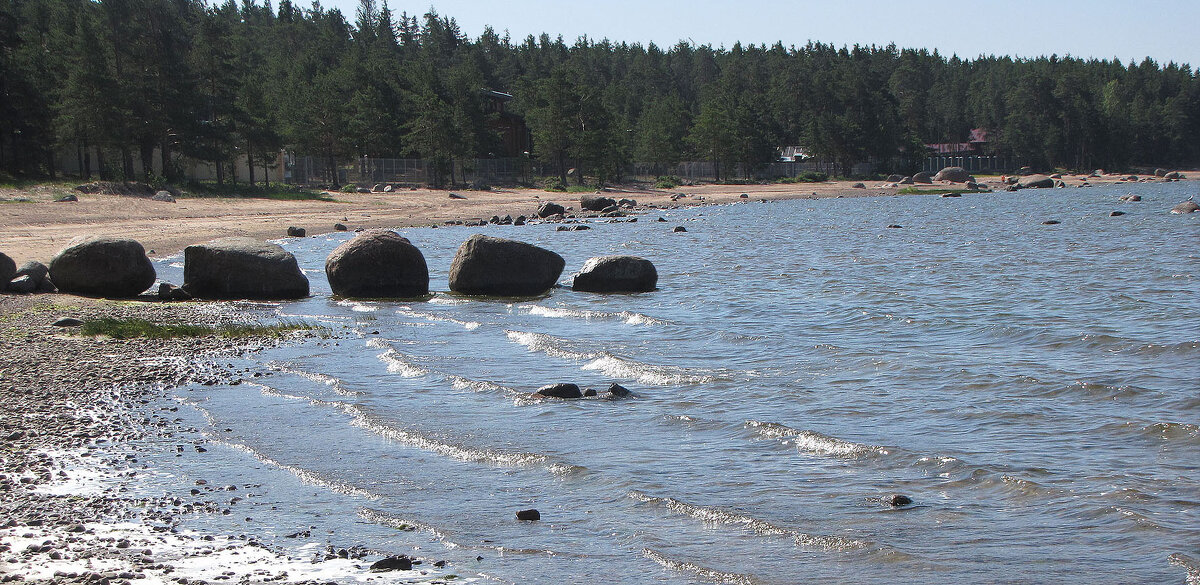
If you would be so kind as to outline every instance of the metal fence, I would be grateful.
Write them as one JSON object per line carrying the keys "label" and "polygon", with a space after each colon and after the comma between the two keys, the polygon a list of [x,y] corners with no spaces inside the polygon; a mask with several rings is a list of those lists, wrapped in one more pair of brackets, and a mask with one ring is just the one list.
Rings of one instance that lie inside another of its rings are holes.
{"label": "metal fence", "polygon": [[926,159],[923,165],[923,171],[931,173],[935,173],[947,167],[961,167],[969,172],[994,173],[1005,173],[1013,170],[1019,166],[1011,158],[999,156],[934,156]]}
{"label": "metal fence", "polygon": [[[748,175],[743,164],[722,167],[719,179],[726,180],[750,179],[757,180],[797,177],[806,172],[823,172],[832,176],[841,175],[841,165],[830,162],[806,161],[804,162],[775,162],[752,170]],[[651,163],[632,163],[628,176],[636,180],[652,180],[658,176],[671,175],[691,181],[714,181],[718,179],[716,166],[714,162],[694,161],[679,163],[675,165],[662,165]],[[871,169],[868,163],[855,166],[852,172],[870,173]]]}
{"label": "metal fence", "polygon": [[[421,185],[434,183],[433,161],[421,159],[392,159],[363,157],[350,164],[338,166],[338,184],[362,184],[391,183]],[[527,180],[532,171],[528,159],[514,158],[497,159],[470,159],[453,161],[443,179],[462,184],[493,184],[514,183]],[[289,182],[299,184],[321,184],[329,182],[328,159],[309,156],[288,156],[285,162],[285,176]]]}

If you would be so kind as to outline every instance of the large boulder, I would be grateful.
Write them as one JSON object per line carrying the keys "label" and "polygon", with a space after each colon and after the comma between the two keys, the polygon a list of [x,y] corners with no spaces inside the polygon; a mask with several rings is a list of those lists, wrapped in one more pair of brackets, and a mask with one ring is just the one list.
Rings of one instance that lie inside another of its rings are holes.
{"label": "large boulder", "polygon": [[574,279],[572,288],[577,291],[598,292],[644,292],[656,290],[658,276],[654,265],[648,260],[633,256],[605,256],[589,258]]}
{"label": "large boulder", "polygon": [[552,216],[565,214],[565,209],[562,205],[552,202],[546,202],[540,206],[537,212],[538,217],[545,219]]}
{"label": "large boulder", "polygon": [[155,281],[156,273],[142,245],[138,241],[102,236],[85,236],[74,239],[52,259],[49,268],[49,277],[61,292],[109,298],[125,298],[137,296],[148,289]]}
{"label": "large boulder", "polygon": [[0,252],[0,291],[2,291],[6,288],[8,283],[15,277],[16,266],[14,260],[8,256]]}
{"label": "large boulder", "polygon": [[225,299],[285,299],[306,297],[309,293],[309,282],[300,270],[294,256],[278,245],[245,237],[228,237],[186,247],[184,251],[184,290],[193,297]]}
{"label": "large boulder", "polygon": [[469,295],[512,296],[527,296],[543,294],[553,287],[565,266],[565,260],[556,253],[527,243],[476,234],[461,244],[450,267],[449,286],[452,291]]}
{"label": "large boulder", "polygon": [[617,200],[597,194],[585,194],[580,197],[580,201],[581,209],[591,211],[602,211],[610,207],[617,205]]}
{"label": "large boulder", "polygon": [[327,257],[325,268],[329,283],[334,293],[346,297],[371,298],[411,298],[428,294],[429,275],[426,260],[420,251],[407,239],[388,229],[362,231],[354,238],[340,245]]}
{"label": "large boulder", "polygon": [[959,183],[963,183],[974,180],[972,175],[961,167],[945,167],[933,177],[934,180],[954,182]]}
{"label": "large boulder", "polygon": [[1200,205],[1190,199],[1173,207],[1169,213],[1180,214],[1192,213],[1200,210]]}
{"label": "large boulder", "polygon": [[932,183],[932,179],[928,172],[922,172],[915,173],[912,177],[912,181],[915,183],[924,184],[928,184]]}
{"label": "large boulder", "polygon": [[1032,175],[1026,177],[1017,184],[1019,188],[1053,188],[1055,185],[1055,180],[1045,175]]}

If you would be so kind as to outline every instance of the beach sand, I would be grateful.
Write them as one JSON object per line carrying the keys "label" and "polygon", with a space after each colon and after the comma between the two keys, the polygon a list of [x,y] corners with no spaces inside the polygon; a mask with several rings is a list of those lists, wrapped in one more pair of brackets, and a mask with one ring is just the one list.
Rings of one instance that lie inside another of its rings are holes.
{"label": "beach sand", "polygon": [[[309,235],[332,232],[338,222],[353,230],[361,228],[395,228],[434,225],[454,220],[488,219],[494,216],[533,216],[541,203],[551,201],[577,210],[580,194],[523,189],[496,189],[491,191],[401,190],[390,193],[329,193],[332,201],[314,200],[286,201],[256,198],[204,198],[180,197],[175,204],[131,196],[78,194],[79,202],[55,203],[53,191],[0,189],[0,249],[19,263],[36,259],[46,263],[76,235],[95,234],[131,238],[141,242],[153,258],[176,253],[188,245],[235,234],[269,240],[285,236],[288,226],[304,227]],[[740,200],[743,193],[751,200],[896,195],[904,186],[864,181],[864,188],[853,188],[857,181],[831,181],[819,183],[683,186],[668,190],[625,186],[604,189],[606,197],[635,199],[644,211],[685,206],[728,203]],[[1062,178],[1068,186],[1118,183],[1123,177],[1115,174],[1091,179],[1083,175],[1067,175]],[[1003,190],[999,176],[978,177],[984,189]],[[960,188],[964,185],[941,182],[933,185],[914,185],[918,189]],[[456,193],[466,199],[450,198],[450,193]]]}

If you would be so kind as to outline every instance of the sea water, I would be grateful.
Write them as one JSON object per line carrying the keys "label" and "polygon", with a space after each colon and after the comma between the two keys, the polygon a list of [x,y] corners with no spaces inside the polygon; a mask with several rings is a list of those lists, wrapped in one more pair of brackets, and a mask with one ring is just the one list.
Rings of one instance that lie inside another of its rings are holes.
{"label": "sea water", "polygon": [[[155,465],[175,481],[199,478],[250,486],[249,497],[222,520],[280,547],[350,546],[450,561],[446,572],[504,583],[1195,583],[1200,581],[1200,233],[1200,214],[1179,217],[1166,211],[1195,191],[1193,182],[984,194],[802,200],[651,211],[634,223],[593,223],[590,231],[557,232],[555,224],[398,230],[423,252],[430,268],[432,299],[412,302],[350,301],[332,297],[323,270],[325,257],[352,232],[282,240],[312,282],[312,298],[264,306],[281,317],[324,324],[333,334],[230,360],[237,382],[177,389],[180,420],[198,430],[207,452],[167,452]],[[447,294],[447,272],[457,246],[474,232],[515,239],[552,249],[567,260],[560,287],[537,299],[471,299]],[[570,277],[590,256],[641,255],[657,266],[660,288],[652,293],[604,295],[571,291]],[[634,393],[625,400],[531,398],[537,387],[559,381],[602,390],[617,382]],[[158,263],[160,278],[180,282],[180,257]],[[517,521],[516,510],[538,508],[541,522]],[[904,493],[913,504],[894,508],[884,498]],[[1128,191],[1144,197],[1137,204],[1116,201]]]}

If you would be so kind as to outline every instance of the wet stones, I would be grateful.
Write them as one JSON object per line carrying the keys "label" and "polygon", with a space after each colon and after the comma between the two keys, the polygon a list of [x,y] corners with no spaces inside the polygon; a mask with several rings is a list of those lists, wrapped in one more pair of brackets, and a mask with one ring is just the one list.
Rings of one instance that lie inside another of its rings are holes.
{"label": "wet stones", "polygon": [[530,522],[535,521],[539,521],[541,518],[540,512],[536,509],[530,509],[526,510],[521,510],[516,512],[516,518],[521,521],[526,521]]}
{"label": "wet stones", "polygon": [[890,494],[882,497],[883,504],[893,507],[901,507],[910,505],[914,502],[910,497],[903,494]]}
{"label": "wet stones", "polygon": [[580,197],[580,205],[582,210],[595,211],[600,212],[608,208],[617,206],[617,201],[611,198],[595,194],[585,194]]}
{"label": "wet stones", "polygon": [[289,226],[287,229],[287,237],[306,237],[306,232],[305,228],[293,226]]}
{"label": "wet stones", "polygon": [[407,239],[389,230],[366,230],[338,247],[326,258],[325,269],[333,294],[353,298],[413,298],[428,294],[429,275],[426,261],[422,253]]}
{"label": "wet stones", "polygon": [[309,282],[300,270],[294,256],[278,245],[245,237],[229,237],[191,246],[184,249],[184,290],[197,298],[236,299],[286,299],[307,297],[309,293]]}
{"label": "wet stones", "polygon": [[565,260],[556,253],[527,243],[476,234],[460,245],[450,269],[449,286],[453,292],[469,295],[506,296],[528,296],[544,294],[554,286],[565,265]]}
{"label": "wet stones", "polygon": [[566,211],[562,205],[552,202],[546,202],[540,206],[537,212],[537,217],[544,219],[556,215],[563,215]]}
{"label": "wet stones", "polygon": [[572,288],[577,291],[609,293],[621,293],[648,292],[656,289],[658,276],[655,266],[648,260],[634,256],[611,256],[593,257],[586,261],[580,272],[574,277]]}
{"label": "wet stones", "polygon": [[409,556],[402,555],[385,558],[375,562],[369,568],[370,572],[374,573],[395,571],[399,570],[404,571],[412,570],[413,562]]}
{"label": "wet stones", "polygon": [[154,269],[141,244],[133,240],[113,238],[104,236],[83,236],[75,239],[54,257],[49,267],[49,275],[54,284],[63,292],[109,298],[127,298],[136,296],[147,290],[154,282],[156,276]]}
{"label": "wet stones", "polygon": [[568,399],[574,399],[581,398],[583,395],[578,385],[571,383],[557,383],[540,387],[535,392],[535,394],[546,397]]}

